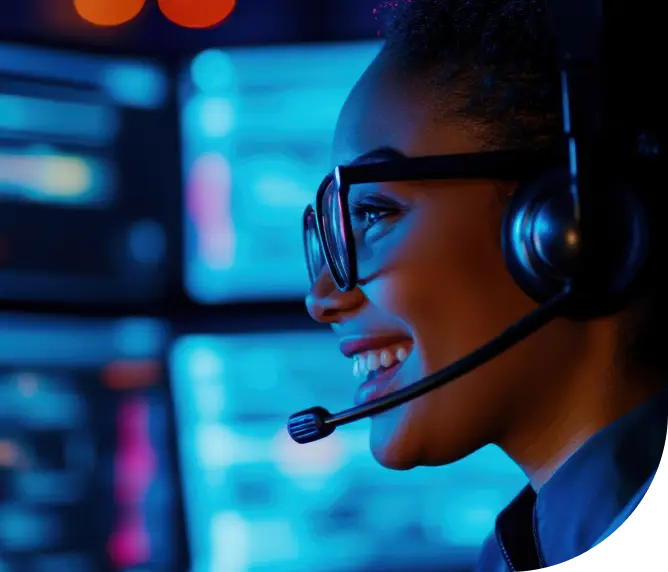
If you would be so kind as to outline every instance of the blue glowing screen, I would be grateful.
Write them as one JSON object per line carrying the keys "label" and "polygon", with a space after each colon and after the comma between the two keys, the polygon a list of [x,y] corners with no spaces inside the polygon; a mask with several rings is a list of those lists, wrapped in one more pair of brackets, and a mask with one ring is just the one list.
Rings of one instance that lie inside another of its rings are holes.
{"label": "blue glowing screen", "polygon": [[173,419],[164,359],[170,336],[165,322],[140,318],[106,320],[33,317],[4,313],[0,317],[0,570],[15,572],[81,572],[145,570],[166,571],[184,570],[186,551],[175,453]]}
{"label": "blue glowing screen", "polygon": [[274,47],[226,51],[210,50],[197,55],[182,79],[181,91],[183,148],[184,154],[186,286],[192,297],[202,303],[228,302],[235,300],[292,298],[302,296],[307,286],[301,227],[303,208],[313,200],[318,185],[330,169],[330,147],[338,113],[349,91],[378,52],[380,45],[372,42],[324,46]]}
{"label": "blue glowing screen", "polygon": [[166,296],[169,261],[178,219],[174,214],[180,190],[177,115],[174,80],[161,63],[130,57],[118,57],[0,42],[0,296],[13,299],[104,303],[121,301],[141,304]]}
{"label": "blue glowing screen", "polygon": [[319,403],[332,411],[351,406],[355,384],[350,363],[338,352],[335,338],[327,332],[308,331],[217,336],[198,335],[179,339],[172,352],[171,368],[178,423],[182,473],[193,568],[196,572],[216,572],[317,570],[323,572],[469,570],[497,515],[526,482],[524,475],[498,448],[489,447],[449,467],[396,472],[380,468],[369,453],[368,426],[365,422],[343,427],[323,441],[301,446],[291,442],[284,425],[290,413]]}
{"label": "blue glowing screen", "polygon": [[0,180],[0,196],[44,203],[98,207],[104,207],[114,203],[118,174],[115,170],[113,144],[122,126],[122,108],[158,109],[166,102],[167,82],[164,74],[153,65],[139,61],[115,59],[9,44],[0,44]]}

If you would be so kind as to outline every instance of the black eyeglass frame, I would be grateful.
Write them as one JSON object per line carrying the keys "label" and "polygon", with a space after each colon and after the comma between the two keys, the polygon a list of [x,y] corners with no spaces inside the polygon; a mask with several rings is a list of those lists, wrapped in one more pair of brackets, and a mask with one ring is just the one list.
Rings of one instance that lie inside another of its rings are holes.
{"label": "black eyeglass frame", "polygon": [[[357,184],[427,180],[480,179],[490,179],[521,182],[531,178],[548,169],[567,165],[565,159],[554,152],[538,152],[530,150],[503,150],[474,153],[441,155],[391,159],[374,162],[338,166],[324,178],[316,194],[315,207],[308,205],[304,213],[303,222],[304,243],[308,269],[312,283],[316,280],[310,268],[308,236],[308,218],[315,215],[317,233],[322,254],[338,289],[344,292],[350,291],[356,286],[358,278],[357,255],[349,209],[348,198],[351,186]],[[344,264],[348,270],[348,280],[340,274],[327,242],[324,226],[323,201],[326,190],[333,181],[336,186],[336,192],[342,217],[342,229],[346,248]]]}

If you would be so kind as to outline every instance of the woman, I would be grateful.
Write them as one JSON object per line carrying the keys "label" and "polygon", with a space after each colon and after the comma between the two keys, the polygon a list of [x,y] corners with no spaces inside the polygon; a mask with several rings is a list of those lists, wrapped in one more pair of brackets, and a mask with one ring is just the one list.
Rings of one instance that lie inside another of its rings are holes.
{"label": "woman", "polygon": [[[629,309],[609,317],[586,321],[556,320],[483,367],[414,401],[372,418],[370,442],[373,455],[384,467],[401,470],[450,464],[489,444],[497,444],[524,470],[531,483],[498,518],[495,532],[484,546],[479,570],[529,570],[561,563],[586,551],[615,529],[619,515],[629,513],[645,492],[658,466],[666,439],[667,401],[661,387],[665,371],[655,325],[665,319],[665,311],[647,288]],[[472,352],[537,306],[508,274],[500,246],[500,229],[505,203],[517,183],[471,180],[416,180],[351,186],[349,213],[354,232],[358,277],[351,291],[340,290],[312,240],[307,255],[313,282],[305,303],[313,319],[331,325],[360,382],[355,401],[360,403],[408,385]],[[530,0],[412,1],[392,9],[384,49],[353,89],[342,110],[335,135],[333,165],[390,161],[397,158],[482,152],[495,149],[549,149],[561,132],[561,96],[554,44],[546,22],[544,2]],[[308,210],[304,220],[311,225],[312,213]]]}

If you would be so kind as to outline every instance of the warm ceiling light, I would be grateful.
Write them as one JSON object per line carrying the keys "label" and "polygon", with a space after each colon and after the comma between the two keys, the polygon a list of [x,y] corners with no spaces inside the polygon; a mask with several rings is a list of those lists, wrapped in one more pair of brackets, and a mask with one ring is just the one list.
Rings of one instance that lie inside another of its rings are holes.
{"label": "warm ceiling light", "polygon": [[207,28],[217,25],[230,15],[236,4],[236,0],[158,0],[159,7],[165,16],[174,23],[180,26],[190,28]]}
{"label": "warm ceiling light", "polygon": [[145,4],[145,0],[74,0],[75,9],[82,18],[96,25],[103,26],[114,26],[122,24],[131,20],[139,14]]}

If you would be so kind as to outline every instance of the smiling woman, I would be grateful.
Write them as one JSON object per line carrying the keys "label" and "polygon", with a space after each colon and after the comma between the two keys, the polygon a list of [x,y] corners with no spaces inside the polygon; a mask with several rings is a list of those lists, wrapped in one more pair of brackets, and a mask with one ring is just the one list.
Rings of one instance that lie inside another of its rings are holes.
{"label": "smiling woman", "polygon": [[[536,302],[512,279],[499,240],[508,198],[520,184],[559,159],[554,153],[561,134],[561,94],[555,44],[547,19],[544,0],[412,0],[391,9],[385,47],[352,90],[340,115],[333,147],[333,172],[326,176],[304,218],[305,245],[312,285],[305,302],[313,319],[332,326],[362,383],[355,396],[358,403],[406,388],[474,351],[536,308]],[[528,570],[561,563],[590,549],[647,483],[651,482],[665,445],[668,397],[662,387],[665,366],[656,350],[659,337],[651,321],[664,310],[654,296],[656,272],[627,309],[606,317],[584,321],[557,319],[481,368],[410,402],[372,417],[370,445],[377,462],[394,469],[450,464],[491,443],[500,446],[524,471],[532,483],[499,518],[497,534],[485,546],[480,571]],[[648,111],[659,99],[629,95],[628,105],[643,105],[626,128],[633,132],[657,125]],[[656,194],[644,190],[645,173],[636,173],[640,198],[652,212]],[[654,94],[649,84],[655,74],[633,75],[649,86],[634,92]],[[646,266],[657,268],[653,250]],[[600,482],[614,483],[603,491]],[[635,351],[642,339],[644,352]]]}

